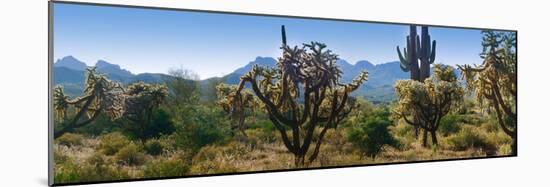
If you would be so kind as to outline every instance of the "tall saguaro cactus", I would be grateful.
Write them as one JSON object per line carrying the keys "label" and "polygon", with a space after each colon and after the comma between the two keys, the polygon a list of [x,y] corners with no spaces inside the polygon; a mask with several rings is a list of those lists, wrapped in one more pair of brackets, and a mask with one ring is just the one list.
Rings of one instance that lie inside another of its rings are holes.
{"label": "tall saguaro cactus", "polygon": [[400,66],[404,72],[410,72],[412,80],[416,80],[422,82],[430,76],[430,65],[435,61],[436,49],[436,41],[431,41],[431,40],[427,26],[421,26],[421,38],[417,35],[416,26],[411,24],[410,29],[410,34],[407,38],[407,47],[403,51],[403,55],[401,52],[398,45],[397,47],[397,51],[400,61]]}
{"label": "tall saguaro cactus", "polygon": [[417,50],[417,35],[416,26],[411,24],[410,29],[410,34],[406,39],[407,44],[406,48],[403,49],[403,54],[402,54],[398,45],[396,48],[400,61],[400,66],[402,70],[406,72],[410,72],[410,76],[412,80],[420,80],[420,74],[418,65]]}
{"label": "tall saguaro cactus", "polygon": [[[245,91],[245,84],[249,84],[253,94],[265,106],[261,108],[268,114],[269,118],[280,134],[285,146],[294,156],[295,166],[300,167],[312,163],[317,157],[326,132],[330,129],[337,128],[338,124],[347,116],[356,105],[351,93],[367,80],[367,72],[362,72],[351,83],[345,84],[340,82],[342,72],[336,63],[338,56],[326,49],[326,45],[318,42],[312,42],[301,47],[290,47],[286,45],[285,27],[281,27],[283,55],[278,60],[276,68],[261,67],[256,65],[247,73],[241,77],[241,81],[231,95],[235,97],[234,101],[243,101],[239,98]],[[228,102],[234,110],[239,110],[240,102]]]}

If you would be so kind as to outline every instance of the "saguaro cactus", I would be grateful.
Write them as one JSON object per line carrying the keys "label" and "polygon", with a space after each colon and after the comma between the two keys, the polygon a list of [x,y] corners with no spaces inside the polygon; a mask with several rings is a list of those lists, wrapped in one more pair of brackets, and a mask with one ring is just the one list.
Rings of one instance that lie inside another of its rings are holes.
{"label": "saguaro cactus", "polygon": [[416,26],[411,24],[410,29],[410,34],[406,39],[407,44],[406,48],[403,49],[403,56],[398,45],[396,48],[400,61],[400,66],[403,71],[408,72],[410,71],[410,76],[412,80],[420,80],[420,74],[418,65],[417,50],[417,35]]}
{"label": "saguaro cactus", "polygon": [[[430,76],[430,64],[433,64],[435,60],[436,50],[436,42],[435,40],[432,42],[430,36],[428,32],[428,27],[426,26],[422,26],[421,30],[422,28],[421,34],[422,38],[420,42],[418,38],[417,39],[418,47],[417,51],[417,55],[420,61],[420,80],[418,81],[424,82],[424,80]],[[431,41],[432,43],[430,46]]]}
{"label": "saguaro cactus", "polygon": [[[421,35],[421,39],[417,34],[415,25],[410,25],[410,34],[407,38],[407,46],[402,54],[398,46],[396,47],[400,61],[400,66],[403,71],[407,72],[411,71],[411,79],[416,80],[422,82],[430,76],[430,65],[435,61],[436,49],[436,43],[435,39],[432,43],[427,26],[422,26]],[[420,68],[419,65],[419,60],[420,62]]]}

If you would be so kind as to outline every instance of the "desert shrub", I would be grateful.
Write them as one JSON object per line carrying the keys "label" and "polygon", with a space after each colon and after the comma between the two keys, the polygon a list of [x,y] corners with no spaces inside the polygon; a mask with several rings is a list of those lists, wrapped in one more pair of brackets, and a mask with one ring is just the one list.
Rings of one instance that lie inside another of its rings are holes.
{"label": "desert shrub", "polygon": [[121,164],[134,166],[137,165],[142,165],[145,161],[145,156],[142,152],[142,148],[133,142],[129,144],[120,149],[115,155],[116,160]]}
{"label": "desert shrub", "polygon": [[88,135],[97,136],[101,135],[102,134],[106,134],[120,129],[119,126],[115,125],[116,124],[110,117],[105,114],[100,114],[95,120],[88,125],[78,128],[76,132]]}
{"label": "desert shrub", "polygon": [[100,141],[99,148],[104,154],[109,155],[113,155],[119,151],[122,148],[130,143],[130,142],[127,137],[123,135],[119,132],[111,132],[113,133],[106,134],[99,137]]}
{"label": "desert shrub", "polygon": [[498,131],[496,132],[492,132],[486,133],[486,137],[488,142],[493,145],[499,146],[508,145],[512,143],[512,139],[502,131]]}
{"label": "desert shrub", "polygon": [[457,151],[464,151],[470,148],[475,148],[489,150],[495,150],[496,146],[487,140],[487,137],[479,131],[481,129],[470,126],[465,126],[456,134],[451,135],[447,140],[447,143],[452,150]]}
{"label": "desert shrub", "polygon": [[445,136],[447,136],[451,134],[456,133],[460,131],[461,117],[460,115],[456,114],[450,114],[443,117],[440,122],[439,131]]}
{"label": "desert shrub", "polygon": [[85,163],[77,163],[72,160],[68,160],[64,162],[60,163],[56,163],[54,171],[54,179],[56,183],[84,182],[102,181],[109,180],[115,180],[130,179],[131,177],[128,170],[124,168],[118,167],[111,165],[109,160],[103,155],[99,154],[95,154],[90,157],[86,159]]}
{"label": "desert shrub", "polygon": [[80,175],[78,171],[79,171],[80,167],[71,160],[66,160],[63,162],[55,162],[54,175],[54,179],[56,183],[66,183],[78,181],[80,179]]}
{"label": "desert shrub", "polygon": [[176,123],[175,142],[177,146],[194,150],[199,150],[201,147],[224,141],[229,137],[230,133],[228,122],[225,119],[224,113],[217,107],[210,108],[208,107],[196,107],[192,115],[188,116],[187,122],[179,121]]}
{"label": "desert shrub", "polygon": [[238,168],[233,165],[230,161],[236,160],[243,159],[243,156],[247,154],[251,150],[245,145],[235,141],[223,146],[212,145],[201,148],[199,152],[193,157],[192,161],[192,165],[191,172],[194,174],[201,174],[224,173],[237,172]]}
{"label": "desert shrub", "polygon": [[354,127],[350,128],[348,135],[348,140],[363,153],[370,157],[374,157],[382,151],[384,146],[392,146],[397,147],[398,143],[389,132],[388,127],[392,122],[379,116],[372,116],[366,118],[363,122]]}
{"label": "desert shrub", "polygon": [[74,146],[81,146],[84,140],[84,136],[80,134],[68,133],[66,133],[61,136],[55,139],[55,143],[56,142],[60,145],[64,145],[69,147]]}
{"label": "desert shrub", "polygon": [[126,119],[122,119],[117,121],[123,127],[122,131],[133,139],[143,139],[158,138],[163,135],[167,135],[172,134],[175,130],[172,120],[169,114],[165,111],[161,109],[156,110],[152,111],[151,119],[149,123],[145,123],[143,127],[142,127],[135,123],[137,122]]}
{"label": "desert shrub", "polygon": [[398,142],[399,147],[397,147],[401,150],[407,150],[411,148],[414,143],[418,141],[416,138],[415,134],[414,127],[405,123],[399,123],[394,126],[390,126],[389,128],[392,135]]}
{"label": "desert shrub", "polygon": [[66,154],[64,154],[55,147],[54,148],[53,155],[54,163],[62,163],[70,159]]}
{"label": "desert shrub", "polygon": [[151,155],[160,155],[163,151],[163,146],[161,143],[158,139],[150,139],[149,141],[148,139],[144,146],[144,150],[147,151],[145,152]]}
{"label": "desert shrub", "polygon": [[189,165],[183,160],[179,158],[175,157],[171,158],[162,158],[148,162],[145,164],[144,173],[144,177],[163,177],[182,176],[188,173],[190,169]]}
{"label": "desert shrub", "polygon": [[482,128],[486,131],[490,133],[494,132],[498,132],[500,131],[500,127],[497,121],[496,121],[497,119],[496,118],[492,120],[489,120],[481,125]]}

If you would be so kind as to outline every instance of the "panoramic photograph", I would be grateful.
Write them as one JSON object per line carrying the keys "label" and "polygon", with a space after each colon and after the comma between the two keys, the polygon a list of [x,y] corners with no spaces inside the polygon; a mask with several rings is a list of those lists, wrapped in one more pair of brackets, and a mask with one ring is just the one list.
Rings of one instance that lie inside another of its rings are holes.
{"label": "panoramic photograph", "polygon": [[51,93],[53,117],[53,178],[55,184],[66,184],[166,178],[351,166],[513,156],[517,155],[517,38],[515,31],[388,23],[320,19],[196,11],[59,3],[53,3],[51,19],[52,34]]}

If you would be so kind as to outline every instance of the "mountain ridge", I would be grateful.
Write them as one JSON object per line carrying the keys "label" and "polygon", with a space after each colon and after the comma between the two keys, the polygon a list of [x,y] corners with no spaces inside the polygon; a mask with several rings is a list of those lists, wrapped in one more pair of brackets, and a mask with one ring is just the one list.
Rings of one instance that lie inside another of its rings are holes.
{"label": "mountain ridge", "polygon": [[[395,99],[395,92],[393,87],[396,81],[402,79],[408,79],[410,76],[408,72],[402,71],[398,61],[394,61],[378,64],[374,64],[366,60],[360,60],[353,64],[348,63],[346,60],[341,59],[336,62],[344,73],[341,79],[343,83],[351,82],[361,71],[366,70],[369,74],[369,78],[354,94],[354,96],[362,96],[375,103],[380,102],[387,102]],[[84,85],[85,70],[90,67],[83,62],[72,56],[66,56],[56,61],[53,66],[55,85],[62,85],[67,89],[69,95],[79,95]],[[97,72],[107,75],[111,79],[126,84],[139,81],[150,83],[160,83],[168,80],[171,76],[166,74],[158,73],[146,73],[134,74],[116,64],[110,63],[104,60],[98,60],[94,66]],[[238,84],[241,76],[251,70],[254,65],[258,65],[270,67],[275,67],[277,64],[277,59],[270,57],[265,57],[258,56],[254,60],[249,62],[245,65],[222,77],[213,77],[200,81],[202,85],[206,85],[213,81],[221,81],[227,84]],[[459,73],[457,69],[454,73]]]}

